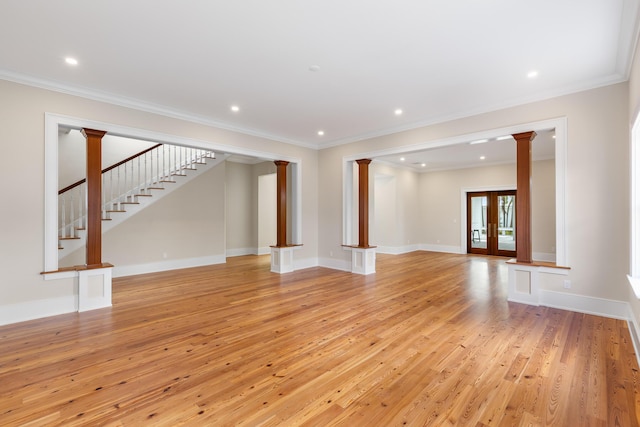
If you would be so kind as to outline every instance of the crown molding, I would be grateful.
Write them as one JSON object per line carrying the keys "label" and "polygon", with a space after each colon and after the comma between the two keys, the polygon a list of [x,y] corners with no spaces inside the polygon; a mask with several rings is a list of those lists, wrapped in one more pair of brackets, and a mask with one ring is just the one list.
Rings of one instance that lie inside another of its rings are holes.
{"label": "crown molding", "polygon": [[317,145],[289,139],[275,135],[246,128],[237,127],[202,116],[176,109],[169,108],[165,106],[92,89],[67,85],[61,83],[0,69],[0,79],[20,84],[61,93],[141,111],[212,127],[247,135],[311,149],[318,150]]}

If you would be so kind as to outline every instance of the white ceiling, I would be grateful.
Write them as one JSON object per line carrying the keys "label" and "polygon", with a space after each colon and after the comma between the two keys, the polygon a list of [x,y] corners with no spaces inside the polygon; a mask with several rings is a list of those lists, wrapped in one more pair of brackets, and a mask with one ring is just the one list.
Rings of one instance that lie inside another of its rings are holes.
{"label": "white ceiling", "polygon": [[[1,0],[0,15],[0,78],[45,87],[310,147],[321,148],[627,80],[637,31],[639,0],[387,0],[246,0],[242,1],[96,0]],[[73,55],[80,63],[70,67],[63,59]],[[526,77],[533,69],[539,73],[536,79]],[[236,114],[229,109],[234,104],[241,108]],[[393,114],[398,107],[404,114]]]}

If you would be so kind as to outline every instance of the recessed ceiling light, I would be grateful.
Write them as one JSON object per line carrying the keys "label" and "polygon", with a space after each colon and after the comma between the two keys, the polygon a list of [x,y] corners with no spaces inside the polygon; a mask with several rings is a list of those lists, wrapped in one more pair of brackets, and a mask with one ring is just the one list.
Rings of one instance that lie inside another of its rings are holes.
{"label": "recessed ceiling light", "polygon": [[534,70],[530,71],[527,75],[528,78],[536,78],[538,75],[538,71]]}
{"label": "recessed ceiling light", "polygon": [[68,65],[72,65],[74,66],[78,65],[78,60],[74,58],[70,57],[66,57],[65,60],[65,61]]}
{"label": "recessed ceiling light", "polygon": [[496,138],[497,141],[499,141],[511,139],[514,138],[510,135],[504,135],[506,136],[501,136]]}
{"label": "recessed ceiling light", "polygon": [[309,67],[309,71],[316,72],[320,70],[320,66],[318,65],[312,65],[310,66]]}
{"label": "recessed ceiling light", "polygon": [[488,142],[488,139],[483,139],[479,140],[473,141],[469,143],[471,145],[480,144]]}
{"label": "recessed ceiling light", "polygon": [[556,135],[552,135],[552,138],[555,139],[556,139]]}
{"label": "recessed ceiling light", "polygon": [[401,156],[400,161],[405,161],[405,159],[406,158],[402,157]]}
{"label": "recessed ceiling light", "polygon": [[394,114],[398,116],[403,114],[403,110],[401,109],[396,109],[394,112]]}
{"label": "recessed ceiling light", "polygon": [[240,109],[239,106],[235,105],[233,105],[230,107],[231,111],[235,112],[239,112]]}
{"label": "recessed ceiling light", "polygon": [[323,136],[324,135],[324,131],[320,130],[316,133],[320,136]]}
{"label": "recessed ceiling light", "polygon": [[422,163],[421,166],[422,167],[426,167],[426,163]]}
{"label": "recessed ceiling light", "polygon": [[480,159],[480,160],[484,160],[487,158],[485,156],[481,156]]}

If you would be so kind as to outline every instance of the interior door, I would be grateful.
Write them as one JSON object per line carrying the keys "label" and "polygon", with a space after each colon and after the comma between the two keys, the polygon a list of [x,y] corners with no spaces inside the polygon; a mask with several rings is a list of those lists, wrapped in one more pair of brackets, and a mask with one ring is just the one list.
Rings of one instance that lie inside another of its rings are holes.
{"label": "interior door", "polygon": [[512,257],[516,257],[516,190],[508,191],[478,192],[467,192],[467,253]]}

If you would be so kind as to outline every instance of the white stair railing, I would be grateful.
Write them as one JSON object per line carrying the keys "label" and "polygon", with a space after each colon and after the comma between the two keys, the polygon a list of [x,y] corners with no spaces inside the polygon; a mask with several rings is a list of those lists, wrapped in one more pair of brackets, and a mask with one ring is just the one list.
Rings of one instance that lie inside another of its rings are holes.
{"label": "white stair railing", "polygon": [[[151,196],[152,191],[164,189],[164,184],[175,183],[174,177],[184,175],[186,170],[195,169],[195,165],[203,163],[207,158],[214,159],[215,155],[212,151],[164,144],[160,144],[102,170],[102,220],[111,220],[111,215],[116,212],[124,212],[127,204],[139,204],[139,197],[146,197]],[[86,228],[86,180],[83,179],[59,191],[58,214],[59,240],[80,239],[78,231]]]}

